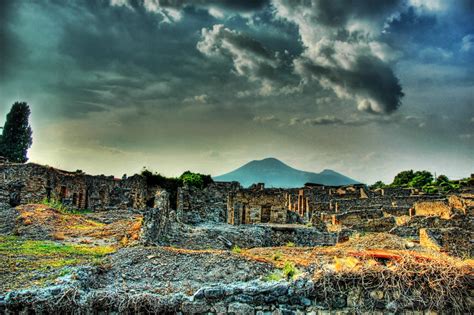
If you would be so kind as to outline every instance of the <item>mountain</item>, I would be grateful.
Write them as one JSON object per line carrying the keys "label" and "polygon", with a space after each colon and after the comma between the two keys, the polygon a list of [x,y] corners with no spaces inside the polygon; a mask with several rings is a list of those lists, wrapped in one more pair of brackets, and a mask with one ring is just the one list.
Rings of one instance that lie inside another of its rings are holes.
{"label": "mountain", "polygon": [[219,176],[213,177],[214,181],[239,181],[245,188],[255,183],[265,183],[266,187],[273,187],[290,188],[301,187],[308,182],[326,185],[345,185],[359,183],[355,180],[334,171],[326,169],[319,173],[308,172],[295,169],[275,158],[268,158],[261,160],[255,160],[248,163],[233,171]]}

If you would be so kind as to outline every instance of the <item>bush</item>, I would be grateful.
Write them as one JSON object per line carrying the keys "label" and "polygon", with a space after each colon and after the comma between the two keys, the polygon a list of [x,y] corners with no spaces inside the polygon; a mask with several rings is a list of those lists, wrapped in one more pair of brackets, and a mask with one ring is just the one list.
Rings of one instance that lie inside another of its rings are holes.
{"label": "bush", "polygon": [[186,184],[187,185],[199,188],[203,188],[208,186],[209,184],[214,182],[211,177],[210,175],[206,175],[198,173],[194,173],[189,171],[185,171],[179,178],[180,182],[181,181],[182,185]]}
{"label": "bush", "polygon": [[71,211],[67,208],[67,207],[62,204],[62,202],[57,199],[53,198],[50,198],[49,200],[46,198],[42,200],[41,204],[45,205],[62,213],[67,213]]}
{"label": "bush", "polygon": [[243,251],[242,250],[239,246],[235,245],[234,245],[231,250],[233,252],[231,253],[239,254]]}
{"label": "bush", "polygon": [[275,262],[276,261],[280,260],[282,257],[282,253],[278,251],[272,256],[272,258]]}
{"label": "bush", "polygon": [[283,274],[279,269],[278,271],[272,272],[265,276],[263,280],[266,281],[270,281],[268,282],[275,281],[279,281],[283,279]]}
{"label": "bush", "polygon": [[282,271],[284,276],[287,278],[285,279],[292,279],[301,272],[295,267],[295,265],[291,262],[286,262],[284,266]]}

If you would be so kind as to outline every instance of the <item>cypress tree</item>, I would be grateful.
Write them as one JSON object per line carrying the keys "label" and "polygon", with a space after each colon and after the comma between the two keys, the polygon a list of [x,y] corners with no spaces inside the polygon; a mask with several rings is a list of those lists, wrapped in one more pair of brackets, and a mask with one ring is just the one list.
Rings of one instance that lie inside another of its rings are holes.
{"label": "cypress tree", "polygon": [[26,102],[15,102],[12,107],[6,118],[5,124],[3,128],[3,133],[0,139],[0,155],[6,158],[11,162],[24,163],[28,160],[27,153],[32,144],[32,130],[29,124],[30,108]]}

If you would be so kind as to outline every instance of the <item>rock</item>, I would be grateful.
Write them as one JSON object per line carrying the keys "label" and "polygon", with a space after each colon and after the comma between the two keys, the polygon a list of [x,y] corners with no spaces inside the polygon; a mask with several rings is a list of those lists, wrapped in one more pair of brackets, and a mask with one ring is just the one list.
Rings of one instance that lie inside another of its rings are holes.
{"label": "rock", "polygon": [[301,304],[305,306],[311,306],[312,303],[311,300],[305,297],[301,297],[300,300]]}
{"label": "rock", "polygon": [[197,314],[207,312],[209,311],[209,306],[207,303],[203,302],[198,302],[186,301],[182,303],[181,308],[184,313],[189,314]]}
{"label": "rock", "polygon": [[209,299],[218,299],[224,297],[225,293],[224,289],[220,287],[215,287],[211,288],[208,288],[204,290],[204,296]]}
{"label": "rock", "polygon": [[369,294],[372,299],[377,300],[382,300],[384,296],[384,292],[380,290],[374,290],[369,293]]}
{"label": "rock", "polygon": [[396,312],[398,310],[398,306],[397,302],[393,301],[390,302],[386,304],[386,309],[391,312]]}
{"label": "rock", "polygon": [[194,299],[192,300],[197,299],[203,299],[205,297],[204,292],[205,292],[205,288],[199,288],[201,289],[197,289],[199,290],[195,292],[192,298]]}
{"label": "rock", "polygon": [[229,304],[228,308],[228,312],[231,313],[233,313],[237,315],[253,315],[254,313],[254,308],[251,306],[247,304],[237,302]]}

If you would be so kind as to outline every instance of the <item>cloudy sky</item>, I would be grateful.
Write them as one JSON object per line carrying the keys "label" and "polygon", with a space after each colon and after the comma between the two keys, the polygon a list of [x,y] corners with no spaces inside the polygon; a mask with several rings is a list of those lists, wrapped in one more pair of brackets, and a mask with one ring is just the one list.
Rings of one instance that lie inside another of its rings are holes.
{"label": "cloudy sky", "polygon": [[465,177],[474,171],[474,0],[193,0],[88,0],[66,1],[62,0],[22,1],[7,0],[0,3],[0,125],[14,100],[25,100],[31,105],[34,143],[29,155],[32,161],[71,170],[81,169],[94,174],[132,174],[147,166],[166,175],[177,175],[188,169],[217,175],[231,170],[250,160],[274,156],[299,169],[318,172],[328,167],[369,184],[379,179],[389,182],[400,169],[425,169],[455,178]]}

